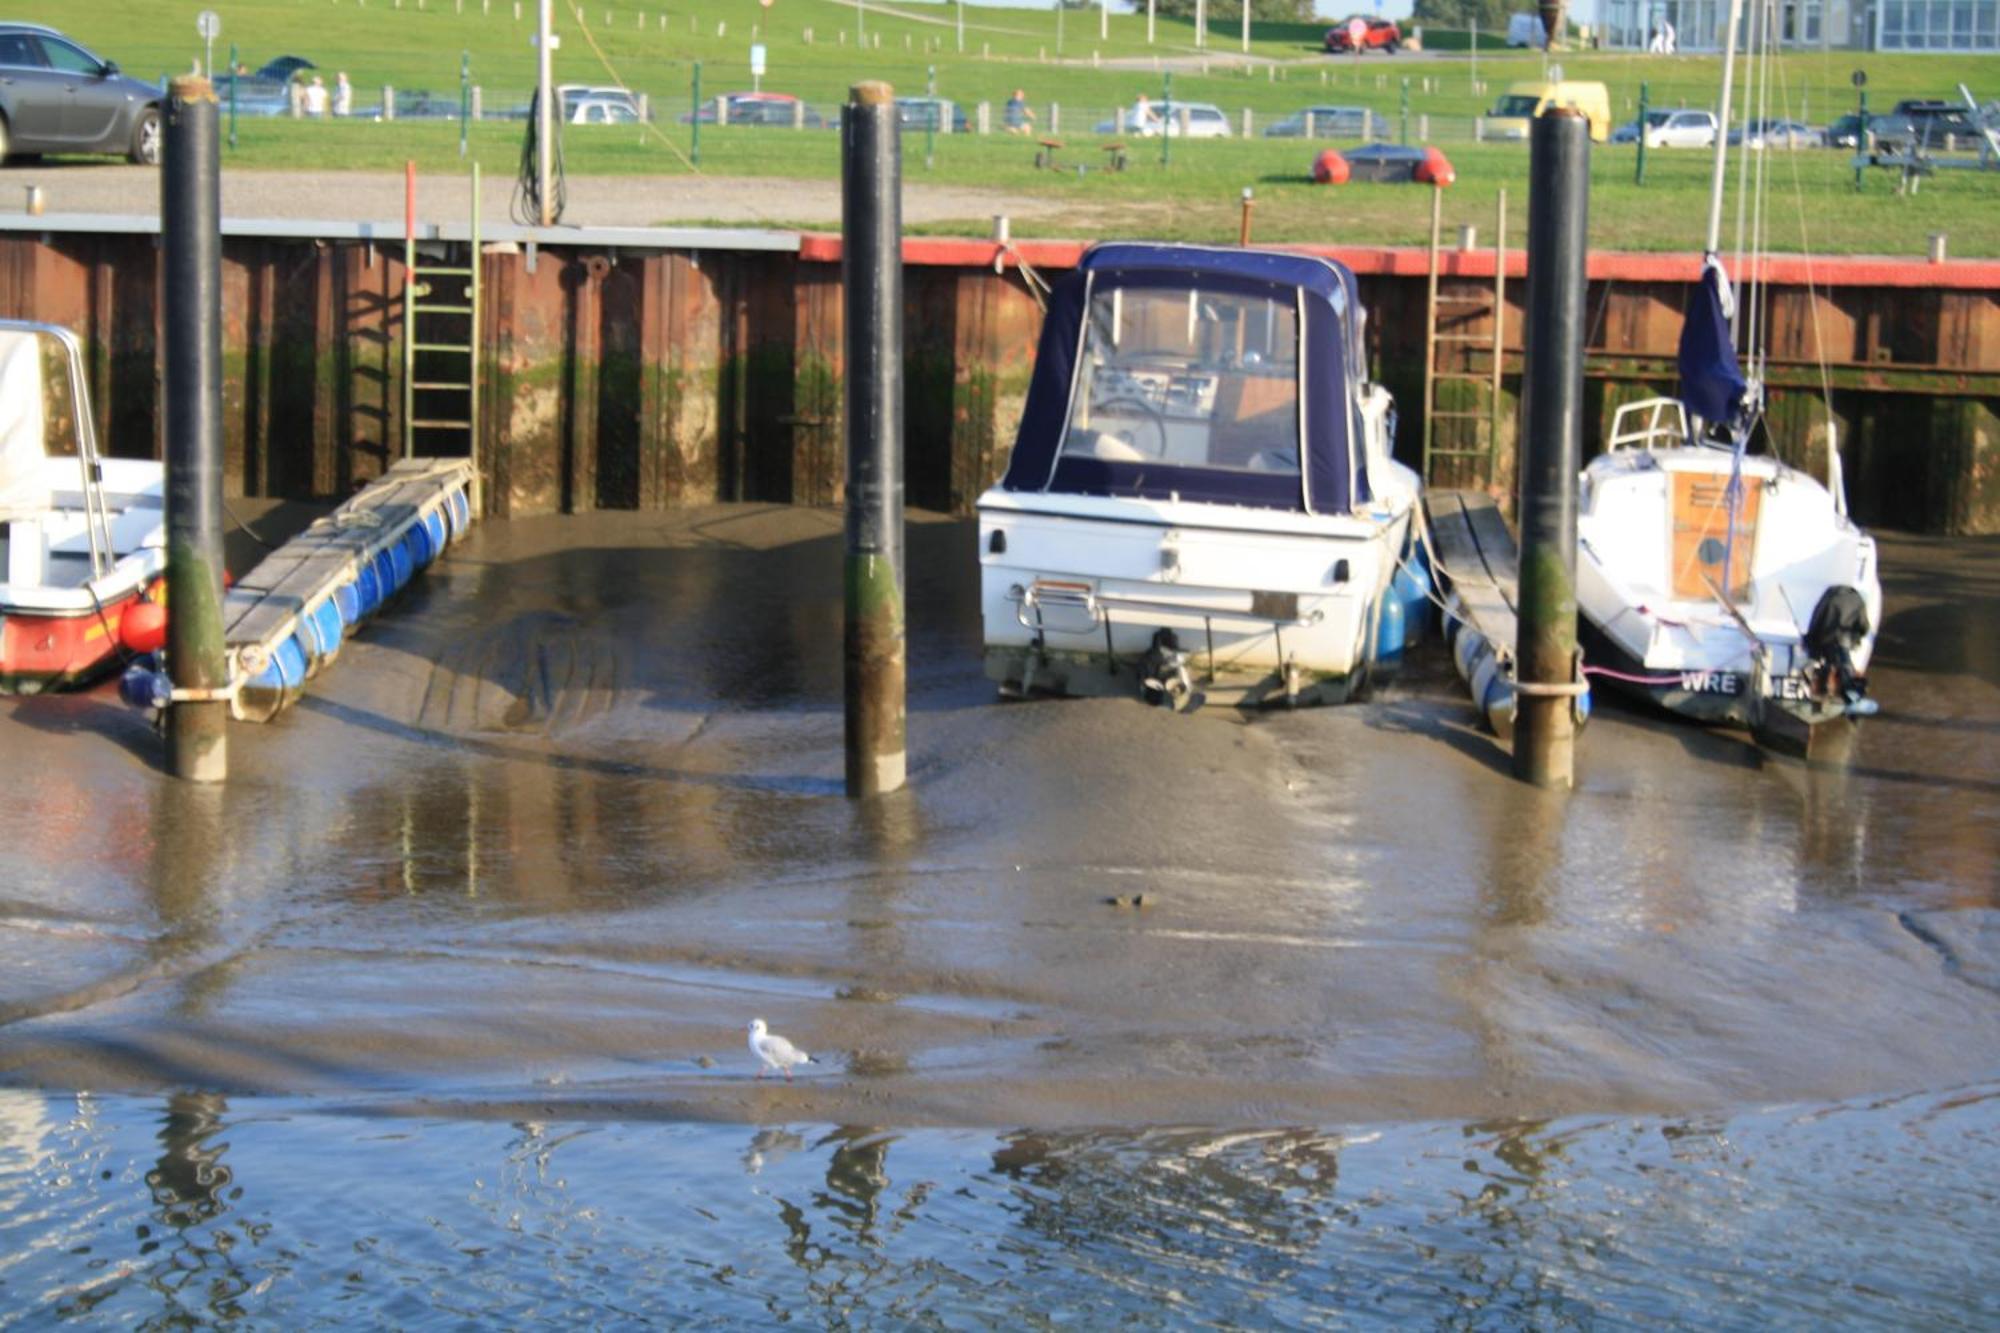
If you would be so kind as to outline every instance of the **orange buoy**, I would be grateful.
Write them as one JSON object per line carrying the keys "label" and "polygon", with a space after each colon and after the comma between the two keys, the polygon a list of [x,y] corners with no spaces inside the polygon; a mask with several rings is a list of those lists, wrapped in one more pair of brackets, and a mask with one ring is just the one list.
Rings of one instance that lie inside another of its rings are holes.
{"label": "orange buoy", "polygon": [[1423,163],[1419,164],[1414,173],[1414,180],[1444,188],[1455,182],[1455,169],[1441,150],[1434,146],[1426,147]]}
{"label": "orange buoy", "polygon": [[167,611],[165,607],[159,603],[142,599],[134,602],[126,608],[120,619],[118,632],[121,644],[132,653],[141,655],[157,651],[164,646],[166,639]]}
{"label": "orange buoy", "polygon": [[1345,184],[1350,176],[1350,165],[1341,153],[1333,149],[1326,149],[1317,154],[1312,165],[1312,179],[1319,184]]}

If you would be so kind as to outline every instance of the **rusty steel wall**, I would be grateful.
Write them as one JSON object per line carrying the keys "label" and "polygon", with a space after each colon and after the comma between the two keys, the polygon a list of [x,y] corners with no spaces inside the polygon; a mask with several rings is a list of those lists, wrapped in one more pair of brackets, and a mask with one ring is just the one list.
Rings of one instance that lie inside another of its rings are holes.
{"label": "rusty steel wall", "polygon": [[[668,507],[731,499],[827,506],[841,502],[842,313],[837,242],[814,237],[797,252],[544,246],[531,258],[511,242],[486,246],[480,456],[488,508],[499,515]],[[1792,463],[1824,473],[1828,393],[1855,515],[1865,523],[1928,533],[2000,532],[2000,285],[1914,285],[1904,277],[1882,282],[1786,282],[1766,289],[1772,434]],[[312,499],[336,498],[382,471],[402,446],[402,242],[232,236],[224,242],[226,480],[229,493]],[[996,273],[989,248],[954,241],[911,263],[906,276],[908,503],[963,513],[1005,466],[1033,363],[1041,313],[1016,263]],[[65,323],[82,337],[103,435],[113,454],[159,456],[158,239],[146,234],[21,232],[0,235],[0,314]],[[1619,402],[1671,390],[1686,278],[1598,275],[1591,284],[1587,386],[1597,440]],[[1374,370],[1402,404],[1399,453],[1414,464],[1421,436],[1426,275],[1408,254],[1385,254],[1360,269]],[[1526,283],[1509,278],[1500,487],[1510,487]],[[1489,288],[1490,268],[1446,274],[1443,290]],[[1461,366],[1476,369],[1484,352],[1460,343]],[[1476,335],[1490,328],[1482,314],[1456,331]],[[1048,277],[1065,264],[1043,255]]]}

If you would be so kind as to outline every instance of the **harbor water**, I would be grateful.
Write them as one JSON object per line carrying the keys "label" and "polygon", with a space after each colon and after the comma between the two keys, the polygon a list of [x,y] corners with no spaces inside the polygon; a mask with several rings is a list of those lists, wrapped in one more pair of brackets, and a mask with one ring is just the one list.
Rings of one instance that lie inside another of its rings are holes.
{"label": "harbor water", "polygon": [[2000,1089],[1990,1084],[1943,1094],[1702,1118],[1398,1125],[1366,1130],[895,1131],[852,1126],[410,1119],[331,1114],[292,1102],[183,1093],[155,1099],[0,1093],[0,1280],[8,1323],[390,1327],[789,1323],[853,1327],[1077,1325],[1417,1326],[1990,1327],[2000,1313],[1989,1243],[2000,1163]]}
{"label": "harbor water", "polygon": [[[997,703],[981,669],[972,529],[918,516],[910,527],[910,788],[868,804],[842,797],[839,514],[746,506],[482,524],[361,634],[278,722],[232,733],[231,782],[203,790],[161,776],[158,737],[108,691],[0,702],[0,1237],[0,1319],[286,1326],[793,1321],[844,1326],[1078,1324],[1993,1324],[2000,1025],[2000,544],[1886,536],[1873,717],[1839,762],[1773,758],[1747,741],[1601,702],[1578,747],[1578,789],[1566,798],[1516,784],[1441,654],[1422,651],[1369,702],[1289,714],[1171,713],[1122,699]],[[744,1030],[756,1016],[821,1058],[790,1081],[759,1076]]]}

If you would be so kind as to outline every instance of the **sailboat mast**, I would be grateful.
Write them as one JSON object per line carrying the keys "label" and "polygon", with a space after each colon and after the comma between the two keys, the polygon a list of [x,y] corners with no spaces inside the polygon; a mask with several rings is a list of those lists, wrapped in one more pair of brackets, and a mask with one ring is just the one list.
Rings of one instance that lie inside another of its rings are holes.
{"label": "sailboat mast", "polygon": [[1711,186],[1710,208],[1705,253],[1719,254],[1727,142],[1733,98],[1733,76],[1743,0],[1730,0],[1727,20],[1722,84]]}

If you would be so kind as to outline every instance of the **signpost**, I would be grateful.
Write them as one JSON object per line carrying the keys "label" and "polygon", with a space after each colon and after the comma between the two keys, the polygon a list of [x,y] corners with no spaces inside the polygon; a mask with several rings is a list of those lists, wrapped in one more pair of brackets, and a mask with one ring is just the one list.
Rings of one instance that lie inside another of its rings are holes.
{"label": "signpost", "polygon": [[221,34],[222,26],[219,14],[213,10],[202,10],[197,17],[197,32],[206,42],[204,65],[205,77],[213,79],[212,60],[214,40]]}

